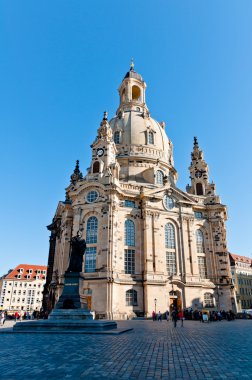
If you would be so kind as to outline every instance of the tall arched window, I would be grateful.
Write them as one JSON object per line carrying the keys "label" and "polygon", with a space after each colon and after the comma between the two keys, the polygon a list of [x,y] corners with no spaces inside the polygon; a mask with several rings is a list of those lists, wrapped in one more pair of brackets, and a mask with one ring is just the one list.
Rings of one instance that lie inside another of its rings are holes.
{"label": "tall arched window", "polygon": [[93,165],[93,173],[99,173],[100,167],[99,161],[95,161]]}
{"label": "tall arched window", "polygon": [[120,132],[118,131],[117,130],[114,134],[114,140],[115,144],[119,144],[120,142]]}
{"label": "tall arched window", "polygon": [[166,258],[166,264],[167,272],[169,276],[173,275],[177,273],[176,256],[175,232],[175,229],[173,225],[174,224],[168,223],[165,226],[165,238]]}
{"label": "tall arched window", "polygon": [[125,234],[124,238],[125,242],[125,245],[130,246],[135,246],[135,229],[134,222],[128,219],[125,222],[124,230]]}
{"label": "tall arched window", "polygon": [[87,220],[86,235],[86,243],[87,245],[85,255],[85,272],[95,272],[96,268],[96,258],[97,248],[96,243],[97,245],[98,225],[98,221],[96,217],[92,216]]}
{"label": "tall arched window", "polygon": [[137,306],[137,291],[133,289],[131,289],[126,291],[126,306]]}
{"label": "tall arched window", "polygon": [[203,253],[205,252],[204,245],[204,237],[203,232],[199,229],[197,229],[196,232],[196,239],[197,253]]}
{"label": "tall arched window", "polygon": [[134,222],[128,219],[125,221],[124,228],[124,242],[125,246],[124,255],[124,265],[125,273],[128,274],[134,274],[135,272],[135,227]]}
{"label": "tall arched window", "polygon": [[163,185],[163,172],[160,170],[159,169],[156,173],[156,184],[160,184]]}
{"label": "tall arched window", "polygon": [[89,218],[87,222],[86,237],[86,244],[96,244],[97,242],[97,237],[98,221],[96,217],[93,216]]}

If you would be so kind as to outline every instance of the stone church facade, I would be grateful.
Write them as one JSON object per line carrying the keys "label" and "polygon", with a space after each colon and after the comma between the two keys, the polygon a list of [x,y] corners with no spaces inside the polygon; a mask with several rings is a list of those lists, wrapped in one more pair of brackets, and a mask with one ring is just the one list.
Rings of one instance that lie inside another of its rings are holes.
{"label": "stone church facade", "polygon": [[150,316],[153,310],[163,312],[174,307],[200,309],[206,307],[229,310],[235,305],[228,257],[225,222],[227,218],[227,211],[215,191],[215,185],[209,182],[208,168],[196,137],[194,143],[189,170],[191,182],[184,192],[176,186],[177,176],[173,159],[173,145],[166,133],[164,122],[158,122],[151,117],[145,99],[146,84],[134,68],[133,63],[119,87],[120,103],[115,116],[109,121],[106,111],[91,148],[92,156],[90,165],[85,176],[81,173],[78,160],[66,193],[66,200],[59,202],[52,224],[47,227],[51,231],[48,267],[48,275],[44,295],[44,307],[51,308],[60,296],[64,279],[64,272],[68,266],[70,251],[70,239],[80,231],[87,244],[81,276],[80,291],[82,301],[101,318],[122,319],[143,315]]}

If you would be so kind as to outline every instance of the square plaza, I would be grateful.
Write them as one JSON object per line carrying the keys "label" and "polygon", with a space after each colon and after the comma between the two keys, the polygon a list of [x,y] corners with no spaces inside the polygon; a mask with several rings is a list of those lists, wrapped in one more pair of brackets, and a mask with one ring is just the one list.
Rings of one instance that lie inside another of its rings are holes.
{"label": "square plaza", "polygon": [[77,334],[7,333],[8,327],[1,328],[1,344],[0,379],[5,380],[28,379],[131,379],[217,379],[251,379],[252,375],[252,324],[251,320],[226,321],[207,323],[201,323],[197,321],[184,321],[184,327],[180,327],[180,320],[175,329],[171,321],[154,322],[149,320],[118,321],[118,328],[132,327],[133,331],[115,336],[111,335]]}

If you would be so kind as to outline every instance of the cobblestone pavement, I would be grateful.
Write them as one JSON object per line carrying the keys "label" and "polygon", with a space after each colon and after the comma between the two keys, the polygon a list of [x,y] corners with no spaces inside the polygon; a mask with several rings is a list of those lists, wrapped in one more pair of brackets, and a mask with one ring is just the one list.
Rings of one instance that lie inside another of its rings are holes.
{"label": "cobblestone pavement", "polygon": [[224,321],[207,324],[194,321],[185,321],[184,327],[180,327],[180,321],[175,329],[171,322],[133,321],[118,322],[119,327],[134,327],[133,331],[117,336],[106,335],[54,334],[0,334],[1,349],[0,362],[0,379],[6,380],[27,379],[96,379],[127,380],[164,379],[188,380],[205,379],[252,379],[252,320],[238,320],[230,322]]}

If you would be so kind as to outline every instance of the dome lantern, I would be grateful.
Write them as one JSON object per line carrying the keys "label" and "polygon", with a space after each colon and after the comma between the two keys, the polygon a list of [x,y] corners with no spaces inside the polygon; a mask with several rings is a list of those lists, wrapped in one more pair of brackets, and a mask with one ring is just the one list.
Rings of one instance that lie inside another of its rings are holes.
{"label": "dome lantern", "polygon": [[145,102],[145,94],[146,84],[143,80],[141,75],[137,73],[134,69],[134,63],[132,58],[131,62],[130,69],[126,74],[118,90],[120,98],[120,104],[117,113],[125,111],[130,111],[132,110],[144,112],[144,111],[148,110],[147,106]]}

